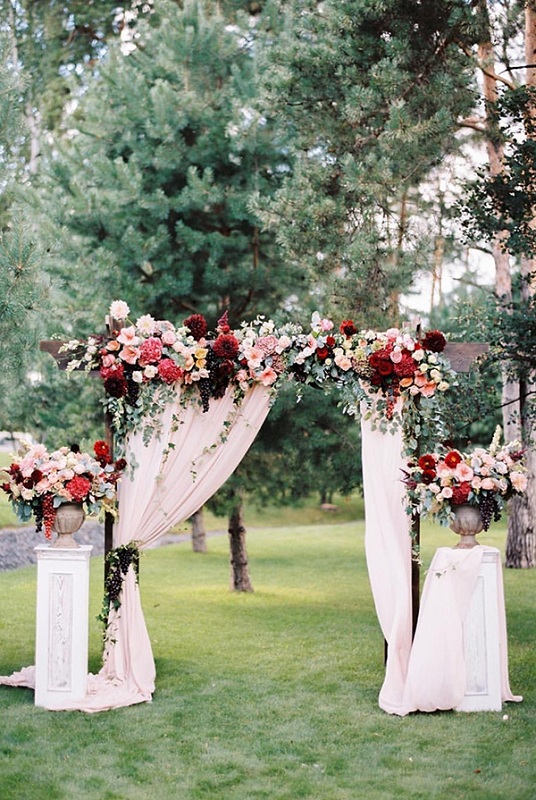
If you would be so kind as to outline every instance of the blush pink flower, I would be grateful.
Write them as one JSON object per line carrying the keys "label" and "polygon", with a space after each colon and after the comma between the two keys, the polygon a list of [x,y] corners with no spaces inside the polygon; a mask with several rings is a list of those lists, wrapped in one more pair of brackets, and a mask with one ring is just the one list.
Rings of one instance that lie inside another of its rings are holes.
{"label": "blush pink flower", "polygon": [[118,342],[124,345],[135,346],[139,344],[139,338],[136,333],[136,330],[134,326],[129,326],[121,329],[120,333],[117,337]]}
{"label": "blush pink flower", "polygon": [[481,488],[484,490],[488,490],[492,491],[496,489],[496,485],[494,480],[489,477],[487,477],[482,480]]}
{"label": "blush pink flower", "polygon": [[162,343],[168,346],[172,346],[175,342],[177,338],[176,333],[172,330],[166,330],[162,335]]}
{"label": "blush pink flower", "polygon": [[140,352],[139,348],[132,346],[124,346],[118,355],[121,359],[127,363],[132,365],[136,364],[139,356]]}
{"label": "blush pink flower", "polygon": [[525,474],[518,471],[513,471],[510,476],[512,485],[517,492],[522,492],[526,491],[527,487],[527,478]]}
{"label": "blush pink flower", "polygon": [[463,461],[462,461],[457,464],[455,471],[455,476],[462,482],[469,482],[474,478],[474,473],[470,466]]}
{"label": "blush pink flower", "polygon": [[265,386],[269,386],[273,384],[277,379],[277,373],[270,367],[266,367],[258,377],[258,380]]}
{"label": "blush pink flower", "polygon": [[110,313],[111,317],[120,321],[121,321],[127,318],[129,313],[130,313],[130,309],[127,303],[120,300],[118,300],[111,303],[110,308]]}
{"label": "blush pink flower", "polygon": [[109,354],[103,355],[102,358],[102,366],[105,368],[111,367],[115,362],[116,360],[115,356],[110,353]]}

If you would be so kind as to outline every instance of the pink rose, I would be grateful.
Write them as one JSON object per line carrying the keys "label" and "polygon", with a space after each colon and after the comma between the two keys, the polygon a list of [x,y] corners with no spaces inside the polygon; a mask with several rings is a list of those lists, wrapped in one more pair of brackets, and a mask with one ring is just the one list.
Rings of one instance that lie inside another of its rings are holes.
{"label": "pink rose", "polygon": [[162,341],[164,345],[170,346],[174,344],[177,338],[175,332],[171,330],[166,330],[162,335]]}
{"label": "pink rose", "polygon": [[496,489],[496,485],[494,480],[491,478],[487,477],[482,480],[482,482],[481,486],[483,490],[490,490],[492,491]]}
{"label": "pink rose", "polygon": [[111,367],[115,362],[116,360],[115,356],[110,353],[109,354],[103,355],[102,358],[102,366],[105,368]]}

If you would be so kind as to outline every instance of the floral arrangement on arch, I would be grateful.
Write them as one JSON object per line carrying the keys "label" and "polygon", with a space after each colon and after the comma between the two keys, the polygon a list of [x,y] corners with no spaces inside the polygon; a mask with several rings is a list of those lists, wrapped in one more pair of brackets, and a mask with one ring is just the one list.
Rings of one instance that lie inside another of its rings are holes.
{"label": "floral arrangement on arch", "polygon": [[94,447],[95,457],[80,451],[77,445],[62,447],[50,454],[44,444],[25,444],[16,460],[6,469],[0,471],[5,479],[0,487],[6,492],[19,521],[28,522],[33,514],[35,518],[37,533],[44,529],[47,540],[51,538],[56,509],[62,504],[68,502],[77,502],[85,505],[89,513],[98,513],[104,511],[115,513],[117,484],[126,465],[124,459],[112,460],[108,446],[104,441],[96,441]]}
{"label": "floral arrangement on arch", "polygon": [[342,389],[349,413],[357,413],[359,401],[376,399],[375,410],[387,420],[392,420],[397,399],[402,396],[431,398],[449,388],[455,377],[448,361],[441,355],[446,345],[446,338],[440,331],[432,330],[421,336],[396,328],[381,332],[370,330],[358,331],[352,320],[344,320],[337,329],[332,321],[315,312],[312,317],[310,332],[297,334],[293,344],[289,367],[296,380],[321,386],[330,380],[336,382]]}
{"label": "floral arrangement on arch", "polygon": [[114,428],[121,438],[142,424],[149,439],[157,425],[159,412],[180,386],[183,390],[184,402],[192,398],[198,401],[205,413],[209,410],[210,400],[222,397],[230,384],[234,387],[237,398],[256,382],[267,387],[274,386],[286,367],[285,353],[292,343],[290,337],[277,331],[273,322],[260,317],[233,330],[229,325],[227,311],[221,318],[213,335],[209,333],[207,322],[201,314],[191,314],[178,328],[168,321],[160,321],[147,314],[132,322],[128,317],[131,309],[121,300],[111,303],[110,313],[114,326],[110,336],[92,336],[87,341],[71,340],[61,350],[73,354],[66,370],[84,369],[88,371],[99,370],[105,392],[104,405],[112,417]]}
{"label": "floral arrangement on arch", "polygon": [[498,521],[506,503],[511,497],[524,493],[527,487],[527,471],[523,461],[523,449],[517,440],[500,446],[501,431],[498,427],[489,448],[475,448],[471,453],[462,453],[454,449],[443,452],[426,453],[415,460],[409,461],[403,480],[406,485],[408,500],[408,513],[418,513],[432,518],[447,526],[452,519],[454,507],[467,503],[479,508],[484,527],[487,531],[492,520]]}

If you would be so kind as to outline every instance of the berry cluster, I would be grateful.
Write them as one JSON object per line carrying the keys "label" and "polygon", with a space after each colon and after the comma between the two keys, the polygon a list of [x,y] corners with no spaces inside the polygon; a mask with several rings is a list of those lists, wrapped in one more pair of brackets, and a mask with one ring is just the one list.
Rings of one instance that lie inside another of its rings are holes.
{"label": "berry cluster", "polygon": [[489,529],[492,520],[499,521],[501,514],[499,505],[494,495],[492,494],[482,494],[480,501],[480,513],[485,532]]}
{"label": "berry cluster", "polygon": [[133,566],[137,581],[139,573],[139,551],[135,543],[131,543],[119,546],[106,555],[107,575],[105,582],[105,590],[101,612],[97,618],[107,627],[109,611],[112,606],[117,612],[121,605],[120,596],[122,591],[123,581],[131,565]]}

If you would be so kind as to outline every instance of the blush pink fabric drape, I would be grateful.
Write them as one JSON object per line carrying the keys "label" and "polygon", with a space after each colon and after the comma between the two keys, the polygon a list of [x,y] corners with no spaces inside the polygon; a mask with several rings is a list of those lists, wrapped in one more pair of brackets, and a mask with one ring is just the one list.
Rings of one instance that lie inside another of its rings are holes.
{"label": "blush pink fabric drape", "polygon": [[405,494],[401,469],[405,466],[402,456],[403,443],[401,429],[386,433],[373,429],[372,421],[362,418],[362,451],[366,530],[365,537],[365,550],[370,582],[379,623],[388,647],[385,677],[379,696],[379,706],[388,713],[397,714],[402,706],[412,634],[411,587],[411,551],[410,518],[405,512]]}
{"label": "blush pink fabric drape", "polygon": [[[368,571],[377,614],[388,649],[384,681],[379,694],[379,706],[388,713],[403,716],[415,711],[429,712],[456,708],[464,697],[466,685],[466,670],[463,649],[463,628],[464,616],[478,576],[485,547],[479,546],[470,550],[438,548],[425,582],[415,638],[412,645],[411,556],[410,518],[405,512],[405,492],[402,480],[404,467],[402,434],[400,430],[390,433],[373,430],[370,420],[362,419],[363,473],[366,523],[365,546]],[[508,675],[507,636],[502,575],[498,573],[498,611],[500,623],[502,701],[520,701],[522,697],[511,694]]]}
{"label": "blush pink fabric drape", "polygon": [[[256,385],[247,393],[240,406],[234,403],[232,390],[228,390],[223,398],[211,401],[209,412],[204,414],[198,406],[180,407],[180,393],[175,403],[167,405],[163,414],[161,432],[145,447],[141,432],[129,436],[127,444],[127,461],[133,456],[138,465],[131,479],[124,478],[119,487],[119,519],[114,529],[114,547],[134,541],[141,550],[147,548],[174,525],[195,513],[221,486],[236,468],[253,442],[269,411],[270,391],[261,385]],[[154,690],[155,668],[151,646],[142,611],[139,588],[131,567],[124,581],[120,611],[110,615],[112,642],[105,653],[104,666],[98,674],[88,676],[88,692],[86,698],[74,704],[65,704],[64,710],[74,709],[95,712],[150,701]],[[35,686],[34,667],[28,667],[10,676],[0,677],[0,682],[14,686]]]}
{"label": "blush pink fabric drape", "polygon": [[[416,711],[430,712],[457,708],[465,695],[467,679],[463,645],[463,624],[480,570],[483,557],[486,551],[499,552],[496,548],[478,546],[467,550],[442,547],[437,550],[428,571],[423,590],[417,627],[409,661],[403,701],[396,714],[404,715]],[[501,693],[503,701],[521,701],[523,697],[512,694],[509,683],[507,645],[507,636],[502,575],[499,569],[497,573],[497,607],[500,626],[499,637],[501,660]]]}

